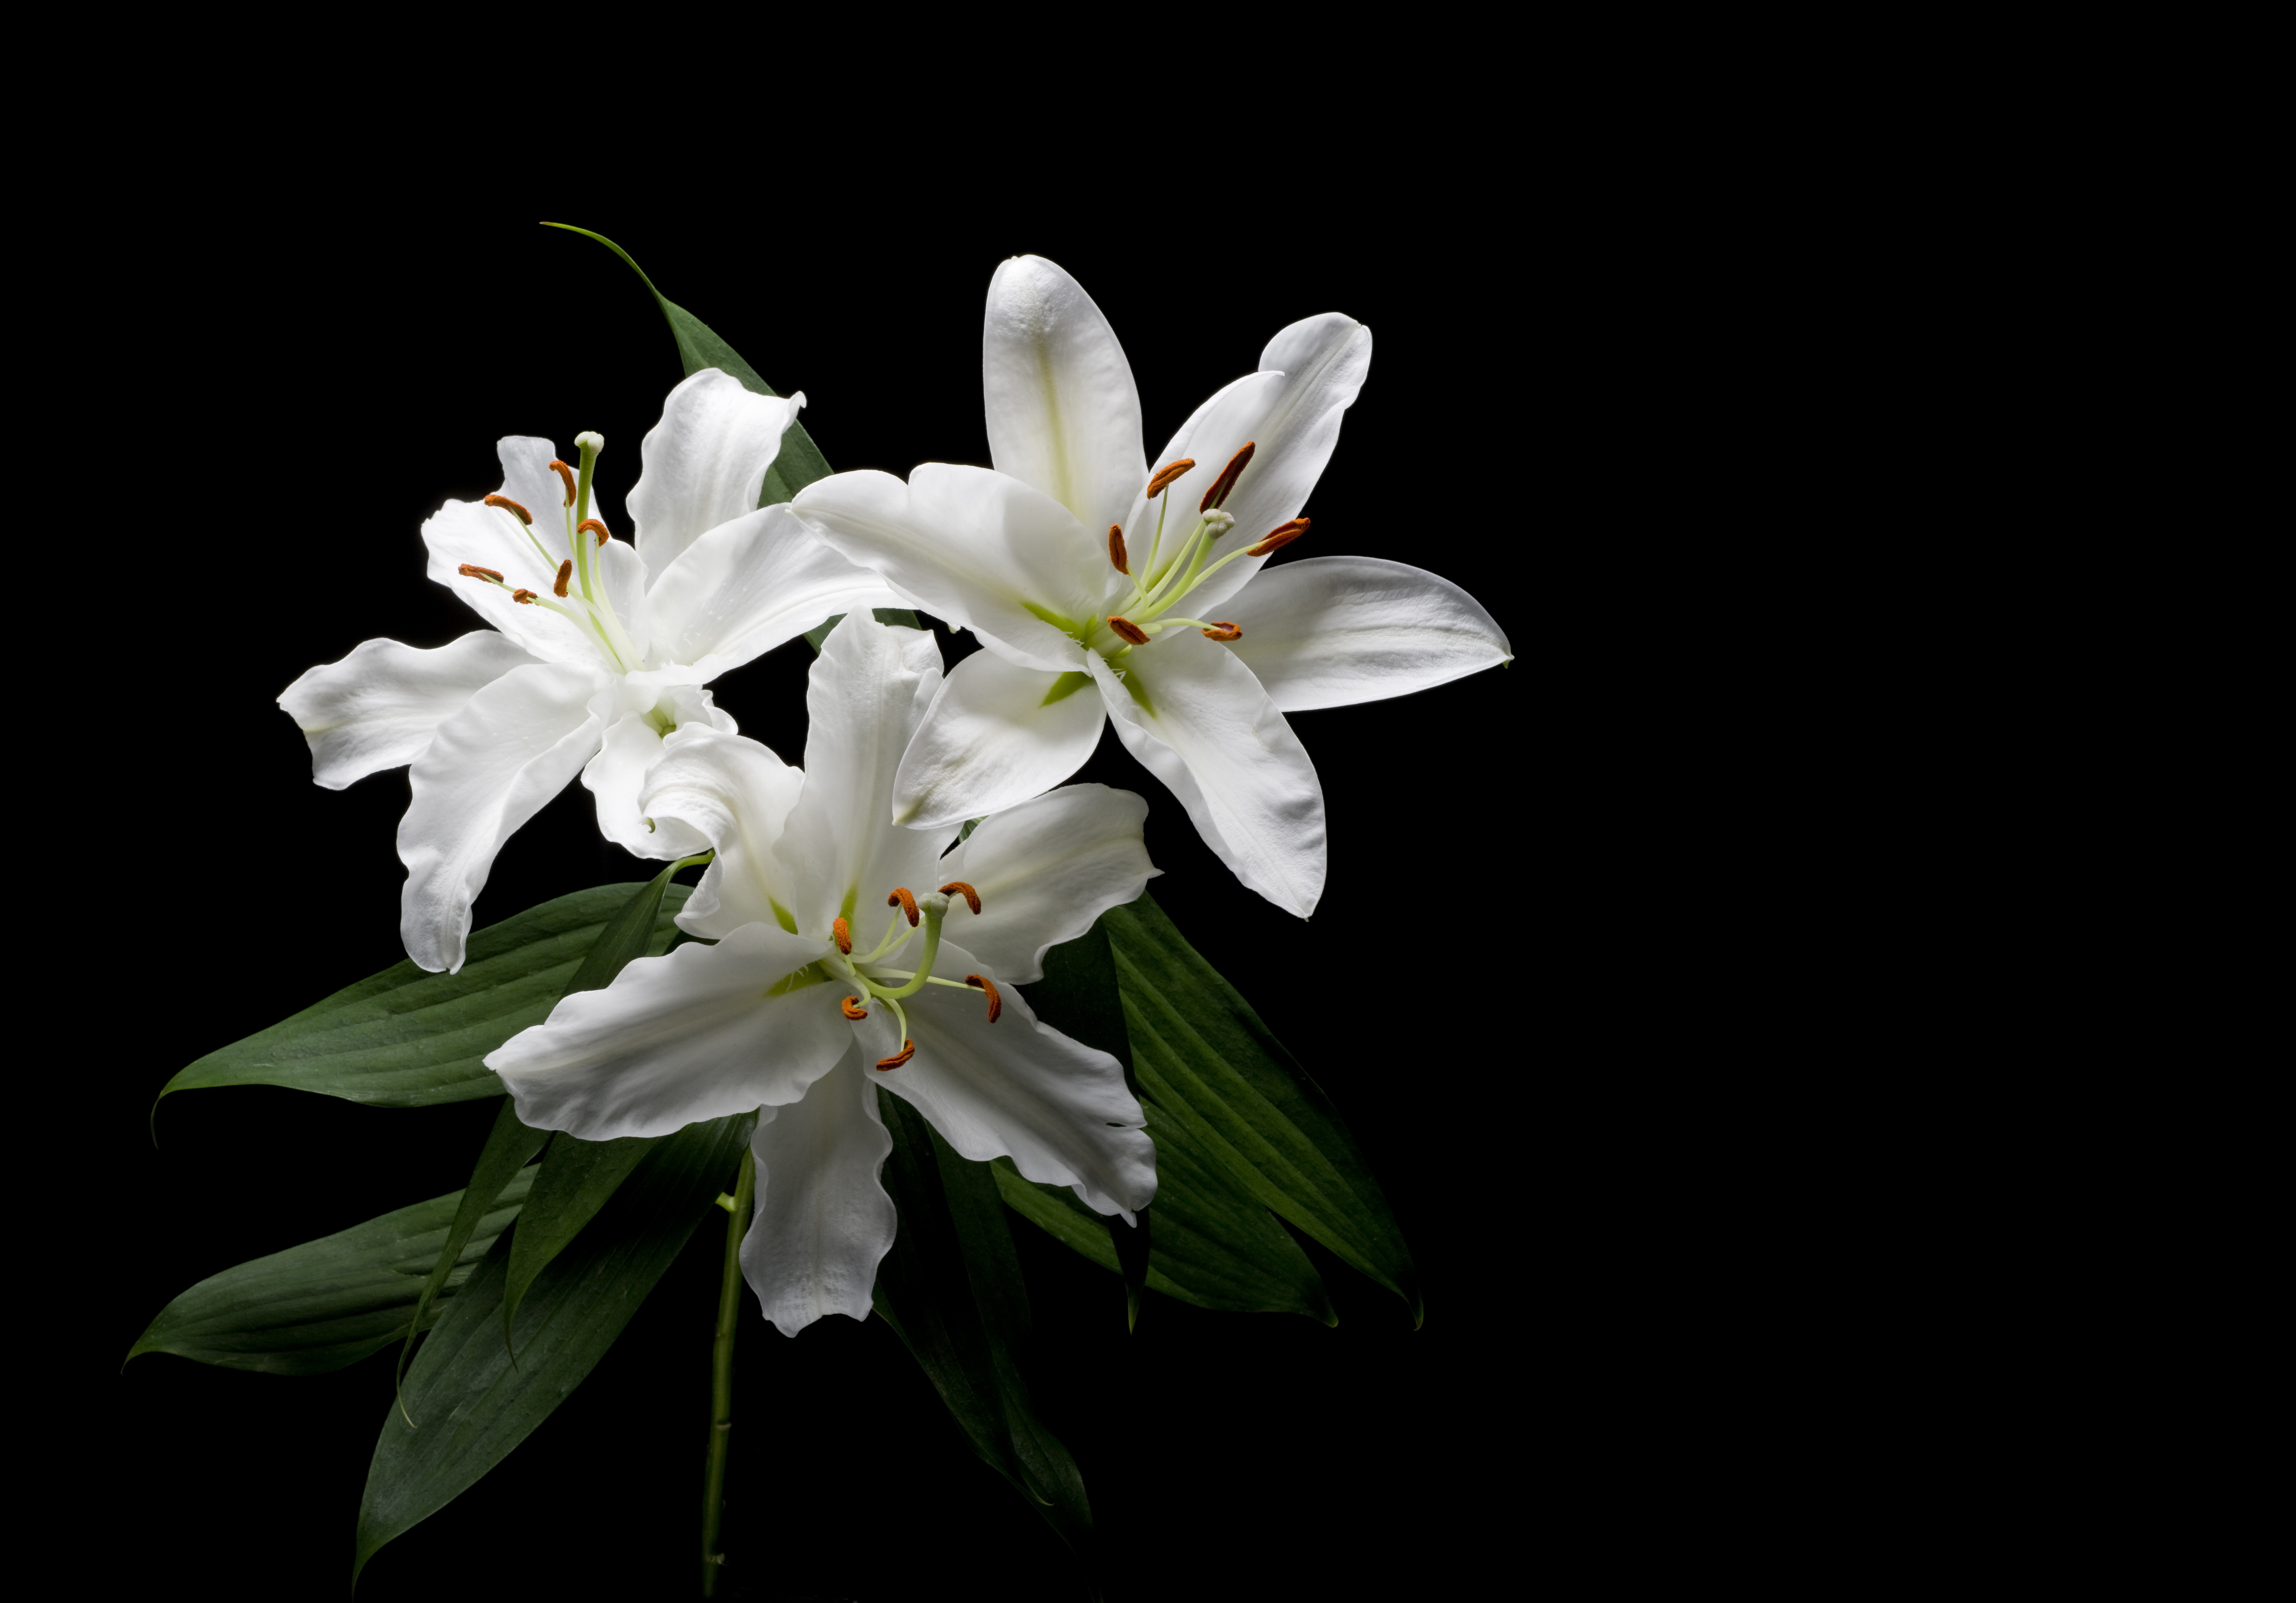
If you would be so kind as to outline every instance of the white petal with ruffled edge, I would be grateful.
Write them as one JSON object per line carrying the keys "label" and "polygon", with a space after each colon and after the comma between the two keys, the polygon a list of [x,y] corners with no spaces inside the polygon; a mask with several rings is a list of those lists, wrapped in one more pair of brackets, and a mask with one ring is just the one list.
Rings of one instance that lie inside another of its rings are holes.
{"label": "white petal with ruffled edge", "polygon": [[688,944],[663,957],[634,959],[605,989],[577,992],[560,1000],[545,1022],[521,1032],[485,1059],[515,1098],[519,1118],[537,1129],[562,1130],[588,1140],[668,1135],[695,1122],[797,1100],[848,1051],[851,1040],[830,985],[808,982],[775,995],[775,989],[822,956],[824,946],[763,925],[749,925],[713,945]]}
{"label": "white petal with ruffled edge", "polygon": [[951,827],[1035,797],[1070,777],[1092,756],[1105,719],[1098,699],[1081,674],[1069,678],[1016,665],[985,649],[962,661],[947,677],[902,760],[895,785],[894,817],[912,828]]}
{"label": "white petal with ruffled edge", "polygon": [[1512,660],[1507,639],[1484,608],[1464,588],[1439,576],[1406,564],[1362,556],[1329,556],[1283,563],[1261,572],[1229,605],[1243,632],[1228,648],[1258,678],[1277,707],[1286,712],[1357,703],[1427,689]]}
{"label": "white petal with ruffled edge", "polygon": [[755,395],[722,370],[709,368],[694,373],[675,388],[665,400],[662,417],[641,441],[641,475],[626,499],[634,544],[648,570],[660,575],[707,531],[757,510],[765,474],[778,454],[783,433],[805,401],[802,393],[785,399]]}
{"label": "white petal with ruffled edge", "polygon": [[653,660],[697,664],[714,675],[733,669],[808,631],[832,614],[905,604],[888,583],[831,549],[784,504],[745,514],[705,532],[653,579],[646,601]]}
{"label": "white petal with ruffled edge", "polygon": [[1145,478],[1140,405],[1131,369],[1109,321],[1073,277],[1045,259],[1025,255],[1000,264],[988,288],[983,333],[983,374],[987,423],[993,466],[1045,493],[1068,508],[1087,532],[1102,534],[1122,519]]}
{"label": "white petal with ruffled edge", "polygon": [[[875,1073],[878,1081],[914,1106],[961,1155],[977,1161],[1009,1155],[1022,1176],[1040,1183],[1070,1185],[1087,1205],[1103,1214],[1123,1213],[1128,1220],[1153,1199],[1156,1184],[1153,1146],[1143,1129],[1144,1116],[1114,1058],[1040,1025],[1017,990],[1003,991],[1001,1018],[989,1023],[982,994],[930,986],[906,1005],[917,1052],[902,1068]],[[944,938],[935,971],[953,977],[986,969],[976,955]]]}
{"label": "white petal with ruffled edge", "polygon": [[[526,507],[534,521],[529,527],[507,509],[449,499],[422,526],[427,577],[448,589],[496,629],[541,660],[586,664],[601,659],[588,632],[557,612],[513,601],[512,591],[522,588],[547,596],[570,551],[564,524],[562,481],[545,464],[555,456],[552,441],[528,437],[504,437],[496,447],[505,479],[502,493]],[[457,572],[465,563],[499,572],[507,589]]]}
{"label": "white petal with ruffled edge", "polygon": [[1103,530],[1096,544],[1066,507],[1017,479],[980,468],[928,464],[917,467],[907,482],[874,470],[833,474],[801,489],[791,506],[827,542],[853,562],[880,573],[911,604],[978,634],[985,645],[1016,663],[1057,672],[1081,668],[1083,649],[1075,637],[1029,611],[1033,605],[1082,627],[1098,606],[1108,566]]}
{"label": "white petal with ruffled edge", "polygon": [[1168,636],[1123,660],[1137,695],[1096,654],[1091,662],[1105,703],[1126,748],[1179,797],[1204,840],[1247,886],[1302,919],[1311,915],[1323,890],[1326,867],[1324,812],[1321,786],[1306,751],[1256,678],[1225,649],[1192,631]]}
{"label": "white petal with ruffled edge", "polygon": [[[663,860],[693,855],[709,849],[711,843],[697,830],[674,816],[657,819],[648,815],[640,801],[648,772],[663,754],[663,739],[656,722],[665,719],[675,728],[702,727],[730,735],[738,729],[734,719],[716,706],[709,692],[698,686],[679,685],[666,691],[652,708],[623,711],[605,726],[599,752],[583,769],[583,783],[594,794],[600,833],[636,856]],[[617,699],[610,690],[593,701],[596,711],[598,701]]]}
{"label": "white petal with ruffled edge", "polygon": [[775,848],[801,792],[805,777],[761,744],[699,724],[679,728],[663,742],[661,757],[650,770],[639,807],[661,827],[666,822],[695,832],[717,854],[677,918],[680,927],[704,939],[722,939],[750,922],[780,925],[782,910],[795,902],[796,892]]}
{"label": "white petal with ruffled edge", "polygon": [[808,726],[803,791],[788,820],[779,856],[796,892],[790,906],[800,929],[823,930],[849,904],[860,915],[899,885],[922,894],[945,841],[894,825],[894,781],[904,752],[942,681],[939,648],[931,633],[881,624],[865,615],[849,616],[828,637],[807,681]]}
{"label": "white petal with ruffled edge", "polygon": [[276,700],[305,735],[312,753],[315,784],[338,791],[371,773],[410,763],[428,746],[439,725],[463,707],[473,695],[515,668],[533,664],[537,659],[498,632],[480,629],[434,650],[422,650],[385,638],[366,640],[341,662],[307,670]]}
{"label": "white petal with ruffled edge", "polygon": [[762,1108],[750,1147],[757,1168],[756,1213],[740,1246],[739,1263],[767,1318],[789,1337],[825,1315],[842,1314],[857,1320],[869,1317],[877,1268],[896,1237],[896,1210],[879,1177],[893,1143],[878,1114],[875,1088],[858,1051],[849,1047],[836,1066],[796,1103]]}
{"label": "white petal with ruffled edge", "polygon": [[[1083,935],[1103,911],[1136,900],[1148,879],[1161,873],[1150,863],[1143,835],[1148,804],[1137,794],[1094,784],[1064,787],[989,818],[943,858],[937,873],[940,883],[961,880],[972,885],[983,906],[977,917],[951,910],[952,928],[960,928],[965,946],[998,978],[1025,984],[1041,978],[1043,955],[1049,947]],[[1096,715],[1101,711],[1097,695],[1087,688]]]}
{"label": "white petal with ruffled edge", "polygon": [[460,711],[444,720],[410,771],[412,801],[398,830],[397,849],[409,873],[402,895],[401,935],[410,958],[426,971],[460,970],[473,905],[503,842],[570,781],[597,749],[601,730],[588,706],[600,675],[559,664],[539,663],[513,669],[475,694]]}

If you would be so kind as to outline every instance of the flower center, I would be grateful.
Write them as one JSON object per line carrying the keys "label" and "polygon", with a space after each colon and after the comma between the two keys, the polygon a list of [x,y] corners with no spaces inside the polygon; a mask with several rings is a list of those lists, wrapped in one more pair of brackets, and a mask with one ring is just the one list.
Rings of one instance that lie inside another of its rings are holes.
{"label": "flower center", "polygon": [[537,530],[531,510],[501,493],[488,495],[483,505],[497,515],[512,520],[537,558],[534,570],[545,591],[512,584],[500,571],[467,563],[458,568],[460,574],[511,592],[513,601],[547,608],[574,623],[614,671],[627,674],[641,666],[639,655],[612,607],[596,553],[611,538],[605,525],[590,513],[594,464],[603,444],[602,435],[587,432],[577,437],[580,468],[554,458],[549,464],[563,483],[564,557],[556,557]]}
{"label": "flower center", "polygon": [[1136,573],[1120,525],[1109,530],[1109,555],[1113,568],[1131,580],[1130,592],[1105,619],[1094,619],[1084,629],[1080,642],[1113,662],[1174,628],[1194,628],[1209,638],[1229,643],[1241,637],[1242,632],[1234,622],[1178,615],[1174,610],[1223,567],[1243,556],[1267,555],[1306,533],[1308,519],[1292,519],[1252,543],[1210,561],[1214,546],[1234,528],[1234,519],[1223,509],[1257,448],[1250,440],[1237,451],[1202,497],[1193,526],[1165,555],[1164,538],[1171,502],[1163,493],[1196,464],[1185,457],[1160,468],[1148,482],[1147,499],[1163,498],[1149,552]]}
{"label": "flower center", "polygon": [[[988,998],[988,1021],[995,1023],[1001,1013],[1001,998],[994,982],[981,974],[967,974],[962,982],[939,976],[931,973],[939,954],[942,923],[949,909],[951,892],[959,894],[972,915],[980,912],[980,899],[971,884],[955,880],[923,898],[915,898],[906,887],[898,887],[887,896],[886,907],[894,909],[875,948],[865,954],[856,954],[849,919],[841,916],[832,922],[835,951],[824,957],[821,965],[851,989],[838,1002],[842,1016],[856,1021],[867,1017],[871,1004],[890,1006],[902,1032],[902,1050],[874,1065],[882,1072],[905,1065],[914,1053],[901,1002],[930,984],[984,991]],[[899,966],[903,951],[922,924],[924,942],[914,967]]]}

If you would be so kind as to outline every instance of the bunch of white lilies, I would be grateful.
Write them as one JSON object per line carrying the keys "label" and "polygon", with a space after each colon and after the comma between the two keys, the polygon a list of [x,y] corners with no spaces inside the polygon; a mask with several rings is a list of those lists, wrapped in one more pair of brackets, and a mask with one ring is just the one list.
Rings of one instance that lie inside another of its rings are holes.
{"label": "bunch of white lilies", "polygon": [[[1369,368],[1371,331],[1334,313],[1281,329],[1251,373],[1213,393],[1150,464],[1131,368],[1107,320],[1077,282],[1048,260],[1020,257],[1002,265],[988,288],[982,369],[993,469],[928,463],[909,475],[839,473],[763,508],[760,486],[804,398],[769,399],[709,368],[677,385],[644,442],[622,535],[595,503],[596,435],[578,436],[573,462],[540,439],[502,440],[503,489],[477,504],[450,501],[423,526],[430,570],[491,625],[433,651],[379,638],[300,677],[279,699],[307,736],[322,786],[410,764],[412,801],[398,831],[405,949],[426,970],[459,970],[476,900],[504,840],[579,773],[604,836],[644,859],[715,855],[676,921],[696,941],[630,963],[606,989],[575,993],[488,1057],[528,1124],[589,1140],[666,1135],[698,1121],[754,1110],[755,1213],[739,1262],[767,1316],[790,1336],[832,1311],[861,1319],[898,1221],[879,1172],[891,1148],[873,1088],[904,1097],[966,1159],[1008,1157],[1029,1180],[1066,1186],[1098,1213],[1131,1219],[1156,1192],[1155,1152],[1117,1061],[1039,1023],[1015,987],[1041,978],[1046,952],[1138,896],[1151,875],[1140,795],[1066,780],[1093,754],[1106,719],[1246,887],[1303,918],[1316,906],[1326,873],[1323,796],[1313,765],[1284,714],[1418,691],[1508,660],[1508,643],[1472,596],[1423,570],[1363,556],[1266,563],[1309,528],[1301,514]],[[810,673],[803,769],[740,734],[706,685],[840,612]],[[981,647],[946,675],[932,635],[873,621],[873,607],[917,607],[974,635]]]}

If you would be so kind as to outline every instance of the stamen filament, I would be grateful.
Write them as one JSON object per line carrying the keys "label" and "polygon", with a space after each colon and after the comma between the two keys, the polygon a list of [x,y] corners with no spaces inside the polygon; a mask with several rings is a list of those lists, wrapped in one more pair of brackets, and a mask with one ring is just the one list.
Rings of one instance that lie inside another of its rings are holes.
{"label": "stamen filament", "polygon": [[916,969],[906,984],[892,990],[877,991],[883,999],[893,1001],[914,995],[922,988],[930,975],[938,954],[946,906],[936,899],[926,902],[924,908],[925,942]]}

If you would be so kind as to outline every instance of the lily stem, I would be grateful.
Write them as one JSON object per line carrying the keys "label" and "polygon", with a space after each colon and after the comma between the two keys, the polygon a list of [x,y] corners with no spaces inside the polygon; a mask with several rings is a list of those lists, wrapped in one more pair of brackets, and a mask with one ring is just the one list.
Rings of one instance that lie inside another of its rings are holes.
{"label": "lily stem", "polygon": [[730,1443],[732,1364],[742,1283],[738,1254],[754,1199],[755,1163],[745,1151],[726,1228],[719,1305],[712,1352],[712,1420],[707,1451],[704,1520],[702,1538],[702,1597],[712,1598],[725,1558],[718,1549],[723,1511],[725,1475]]}

